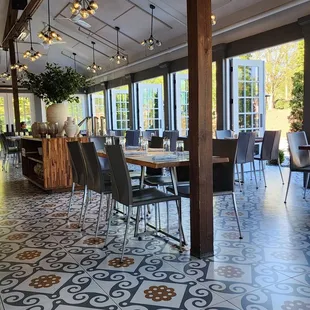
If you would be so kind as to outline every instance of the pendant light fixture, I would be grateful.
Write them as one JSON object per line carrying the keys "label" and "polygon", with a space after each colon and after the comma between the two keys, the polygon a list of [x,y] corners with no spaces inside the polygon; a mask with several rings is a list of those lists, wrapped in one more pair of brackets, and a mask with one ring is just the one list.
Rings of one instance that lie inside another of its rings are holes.
{"label": "pendant light fixture", "polygon": [[50,4],[50,0],[48,0],[48,23],[46,28],[45,26],[43,30],[39,32],[38,36],[44,43],[49,45],[53,43],[55,41],[62,41],[62,40],[61,36],[56,33],[55,31],[51,30],[51,23]]}
{"label": "pendant light fixture", "polygon": [[19,58],[18,44],[16,40],[15,42],[16,46],[16,55],[17,61],[16,63],[11,65],[11,69],[13,70],[15,69],[19,71],[20,72],[24,71],[28,69],[28,66],[24,64],[21,64]]}
{"label": "pendant light fixture", "polygon": [[122,60],[123,61],[127,61],[127,57],[125,55],[121,55],[120,51],[119,50],[119,33],[120,29],[119,27],[115,27],[115,29],[117,32],[117,52],[114,56],[110,57],[110,59],[113,63],[114,60],[117,64],[120,64]]}
{"label": "pendant light fixture", "polygon": [[6,71],[0,74],[0,78],[5,78],[3,79],[10,80],[11,78],[11,74],[9,73],[8,66],[7,51],[6,49],[5,53],[6,51]]}
{"label": "pendant light fixture", "polygon": [[150,7],[152,11],[151,16],[151,33],[149,38],[145,40],[144,39],[141,43],[142,46],[148,46],[146,47],[150,50],[154,50],[155,46],[161,46],[162,44],[162,42],[158,40],[153,37],[153,30],[154,12],[155,7],[152,3],[150,6]]}
{"label": "pendant light fixture", "polygon": [[98,4],[96,1],[80,0],[74,0],[71,7],[71,13],[74,15],[80,15],[83,19],[87,19],[90,15],[94,15],[98,9]]}
{"label": "pendant light fixture", "polygon": [[92,73],[96,73],[98,70],[102,70],[102,67],[96,64],[95,61],[95,42],[93,41],[91,42],[93,46],[92,48],[93,52],[93,61],[92,65],[88,66],[87,69],[88,71],[89,69]]}
{"label": "pendant light fixture", "polygon": [[23,55],[24,58],[29,59],[34,62],[35,61],[41,57],[42,57],[42,54],[39,52],[34,50],[33,47],[32,33],[31,26],[31,19],[29,16],[28,21],[29,25],[30,39],[30,46],[31,44],[30,50],[25,51]]}

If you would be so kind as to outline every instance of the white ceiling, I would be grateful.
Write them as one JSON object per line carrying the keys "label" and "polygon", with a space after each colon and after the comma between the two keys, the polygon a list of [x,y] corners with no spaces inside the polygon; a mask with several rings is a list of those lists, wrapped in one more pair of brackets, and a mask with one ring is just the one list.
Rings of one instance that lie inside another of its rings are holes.
{"label": "white ceiling", "polygon": [[[92,61],[91,41],[96,41],[96,49],[101,52],[96,52],[96,62],[104,68],[102,72],[112,72],[101,80],[109,79],[157,65],[163,62],[185,56],[187,52],[186,44],[187,36],[186,0],[151,0],[155,7],[154,36],[163,42],[162,46],[153,51],[149,51],[140,45],[141,41],[149,37],[150,33],[150,1],[142,0],[98,0],[99,8],[95,16],[86,20],[91,26],[89,30],[80,27],[69,20],[70,14],[70,3],[65,0],[51,0],[52,26],[59,32],[66,44],[54,45],[45,50],[40,44],[36,34],[43,28],[47,20],[47,0],[45,0],[33,17],[32,27],[35,44],[35,48],[45,55],[33,64],[28,62],[30,71],[39,72],[43,70],[46,62],[53,62],[63,65],[73,66],[73,62],[70,58],[73,52],[77,53],[78,71],[90,74],[85,69]],[[310,14],[309,0],[212,0],[212,9],[217,17],[217,23],[213,29],[214,34],[213,44],[229,42],[296,21],[300,17]],[[114,29],[115,25],[120,27],[120,45],[124,54],[128,55],[129,67],[124,66],[122,70],[114,71],[120,67],[110,62],[109,57],[115,54],[116,33]],[[0,0],[0,37],[2,37],[6,16],[8,0]],[[20,55],[29,48],[29,43],[19,42],[19,49]],[[132,67],[133,62],[148,58],[147,62]],[[4,57],[1,57],[0,72],[5,71]],[[161,56],[154,57],[157,53]]]}

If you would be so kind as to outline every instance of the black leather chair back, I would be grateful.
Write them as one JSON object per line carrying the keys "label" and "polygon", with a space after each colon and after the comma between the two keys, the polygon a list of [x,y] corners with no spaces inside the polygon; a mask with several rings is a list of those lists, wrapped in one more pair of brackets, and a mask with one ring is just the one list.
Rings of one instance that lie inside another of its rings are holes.
{"label": "black leather chair back", "polygon": [[[94,143],[94,144],[96,151],[103,150],[105,150],[106,138],[107,136],[100,137],[96,136],[98,137],[90,137],[89,141]],[[109,167],[108,159],[106,158],[99,157],[100,167],[101,165],[101,170],[107,170],[111,169]],[[115,137],[111,137],[112,139],[112,144],[116,143],[115,142]]]}
{"label": "black leather chair back", "polygon": [[73,182],[82,186],[86,185],[87,180],[87,176],[86,165],[82,151],[80,144],[77,140],[72,142],[67,142],[67,145],[70,157],[70,160],[72,168]]}
{"label": "black leather chair back", "polygon": [[238,142],[236,163],[241,164],[242,164],[255,161],[254,160],[254,155],[255,137],[255,133],[253,132],[249,132],[245,133],[239,133]]}
{"label": "black leather chair back", "polygon": [[[152,135],[149,145],[150,148],[163,148],[163,137],[153,136]],[[147,167],[146,170],[146,174],[150,176],[158,175],[162,175],[163,174],[163,170],[161,169],[156,169]]]}
{"label": "black leather chair back", "polygon": [[110,178],[108,174],[106,174],[102,173],[98,155],[93,142],[89,142],[87,143],[82,143],[80,144],[85,161],[86,165],[87,177],[87,185],[88,189],[94,191],[98,193],[102,193],[105,192],[105,185],[109,183],[110,182]]}
{"label": "black leather chair back", "polygon": [[126,133],[126,146],[139,146],[139,142],[140,132],[139,130],[127,130]]}
{"label": "black leather chair back", "polygon": [[301,168],[303,168],[307,166],[310,166],[310,152],[305,150],[299,150],[299,146],[302,145],[307,145],[308,141],[306,135],[304,131],[300,132],[287,133],[287,136],[290,154],[290,165],[291,171],[297,171]]}
{"label": "black leather chair back", "polygon": [[179,131],[177,130],[168,130],[163,132],[163,136],[164,138],[166,137],[170,139],[170,149],[171,151],[175,151],[176,149],[176,141],[178,140],[179,136]]}
{"label": "black leather chair back", "polygon": [[131,181],[127,165],[121,145],[113,145],[111,146],[106,146],[106,152],[108,156],[109,162],[111,168],[112,184],[112,195],[113,199],[127,206],[132,205],[132,188]]}
{"label": "black leather chair back", "polygon": [[261,159],[264,160],[278,160],[279,156],[279,146],[281,134],[281,131],[265,131],[263,139],[262,147],[261,152]]}
{"label": "black leather chair back", "polygon": [[213,139],[213,155],[215,156],[228,157],[230,162],[226,163],[217,164],[213,165],[213,193],[230,192],[234,192],[235,166],[237,147],[238,143],[236,139],[228,139],[224,140],[220,139]]}

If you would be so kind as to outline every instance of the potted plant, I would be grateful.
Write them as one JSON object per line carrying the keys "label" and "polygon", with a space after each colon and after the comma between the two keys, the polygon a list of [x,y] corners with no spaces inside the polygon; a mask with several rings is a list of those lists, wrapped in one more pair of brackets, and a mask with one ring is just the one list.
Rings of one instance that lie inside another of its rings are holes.
{"label": "potted plant", "polygon": [[74,96],[80,90],[88,86],[86,79],[84,76],[78,73],[70,67],[61,67],[56,64],[47,63],[46,66],[45,71],[39,74],[36,74],[26,71],[26,79],[22,82],[22,86],[25,87],[45,102],[47,107],[46,114],[48,122],[56,123],[57,122],[59,126],[59,132],[62,132],[64,123],[68,115],[68,106],[63,102],[78,102],[78,97]]}

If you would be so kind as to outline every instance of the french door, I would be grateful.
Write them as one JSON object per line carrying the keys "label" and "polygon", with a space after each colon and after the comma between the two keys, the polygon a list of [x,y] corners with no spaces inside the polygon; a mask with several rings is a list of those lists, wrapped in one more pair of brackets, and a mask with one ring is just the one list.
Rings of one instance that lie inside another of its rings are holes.
{"label": "french door", "polygon": [[176,95],[175,93],[176,99],[176,105],[177,129],[182,137],[186,137],[188,135],[189,125],[189,85],[188,74],[176,74]]}
{"label": "french door", "polygon": [[117,89],[113,89],[111,90],[112,108],[112,119],[113,129],[116,130],[128,130],[130,121],[129,114],[129,95],[128,90]]}
{"label": "french door", "polygon": [[[16,129],[15,122],[14,108],[13,99],[13,94],[0,94],[0,131],[6,131],[6,124],[10,132],[12,129],[12,124]],[[24,94],[20,93],[19,96],[20,121],[26,122],[27,128],[30,129],[32,124],[35,120],[34,98],[33,94]]]}
{"label": "french door", "polygon": [[232,119],[233,131],[237,133],[242,132],[258,132],[259,136],[263,136],[265,125],[265,78],[264,61],[255,60],[231,59],[232,84],[232,101],[233,105],[232,109],[233,115]]}
{"label": "french door", "polygon": [[164,117],[163,105],[162,84],[147,84],[139,83],[139,106],[140,126],[142,131],[149,130],[158,130],[160,137],[163,133]]}

